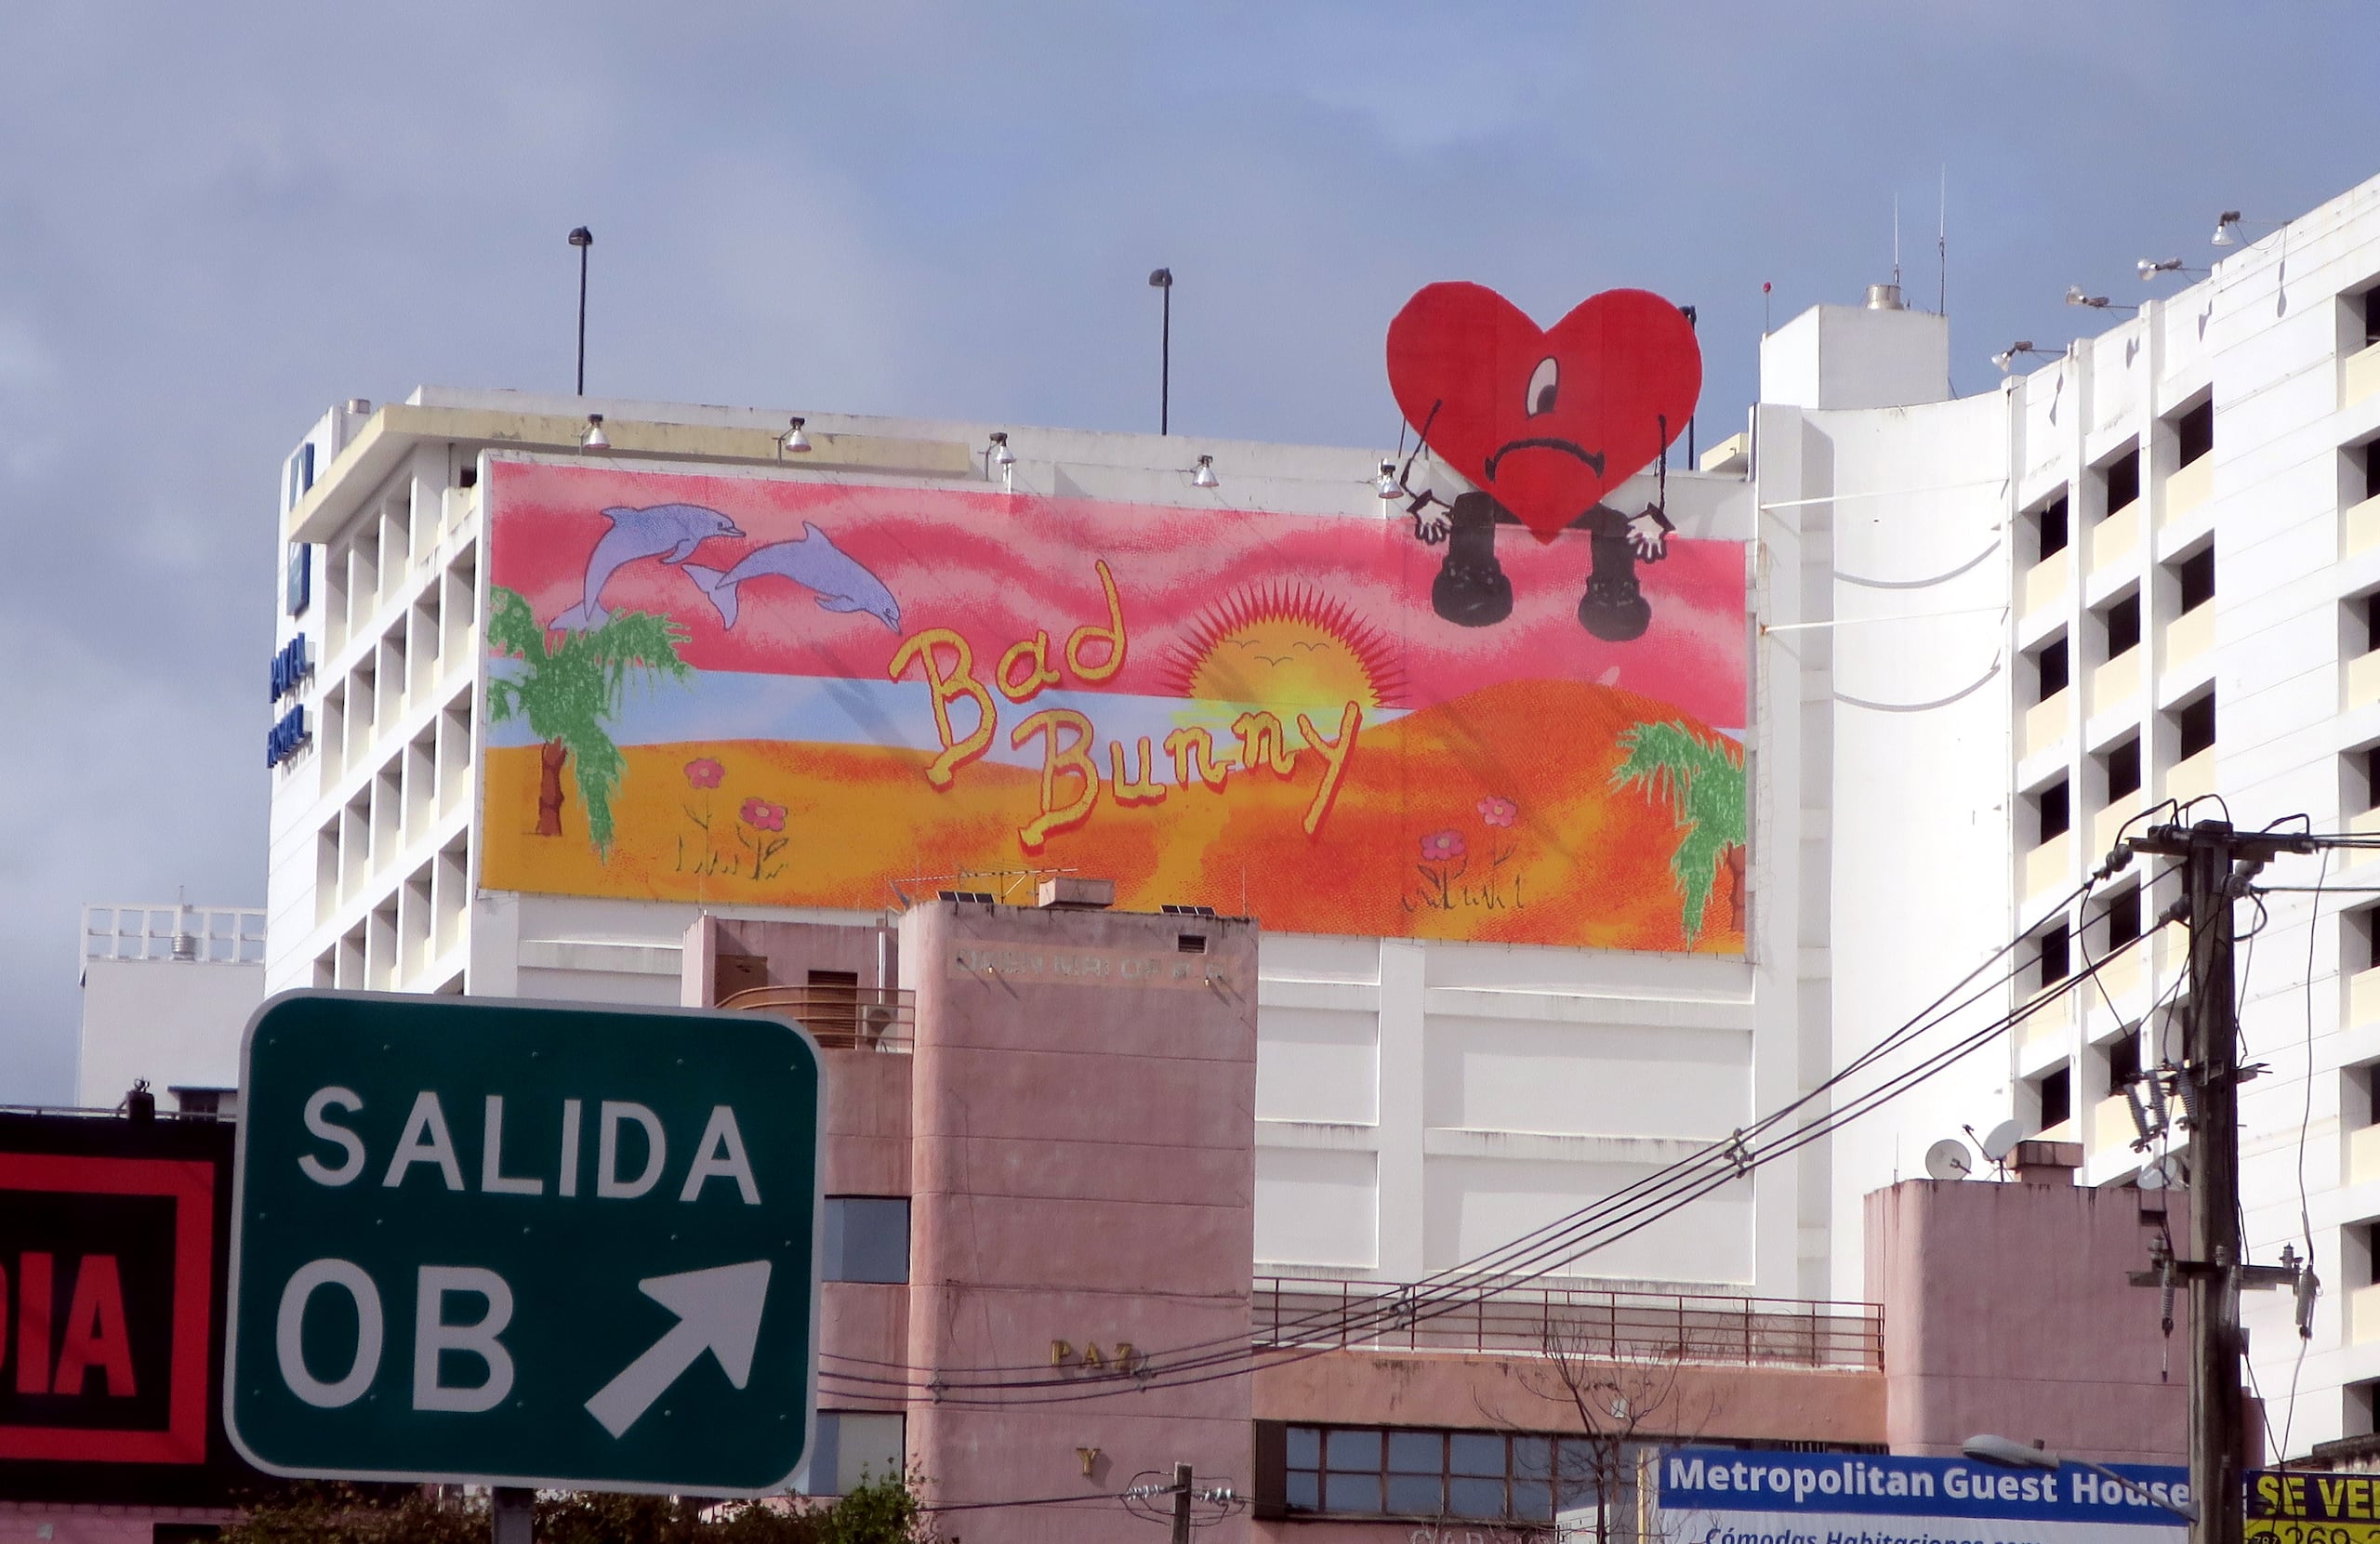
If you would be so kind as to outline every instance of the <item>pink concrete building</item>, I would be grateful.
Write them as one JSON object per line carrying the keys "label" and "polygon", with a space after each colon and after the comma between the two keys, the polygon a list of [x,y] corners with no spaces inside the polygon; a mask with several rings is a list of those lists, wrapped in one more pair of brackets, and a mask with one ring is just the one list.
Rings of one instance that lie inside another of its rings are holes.
{"label": "pink concrete building", "polygon": [[821,1437],[809,1485],[822,1494],[895,1466],[919,1475],[947,1530],[973,1541],[1156,1538],[1157,1528],[1127,1514],[1171,1503],[1118,1498],[1192,1465],[1210,1540],[1480,1540],[1597,1513],[1615,1537],[1631,1533],[1640,1455],[1671,1441],[1941,1453],[1985,1430],[2110,1459],[2179,1461],[2184,1451],[2183,1384],[2162,1379],[2159,1294],[2127,1285],[2169,1217],[2158,1194],[2075,1189],[2076,1152],[2028,1143],[2016,1184],[1903,1182],[1869,1198],[1868,1303],[1835,1303],[1658,1293],[1570,1275],[1468,1298],[1458,1312],[1413,1316],[1379,1282],[1254,1277],[1255,925],[1239,919],[1101,910],[1096,883],[1062,880],[1040,907],[949,894],[872,926],[700,918],[686,940],[687,1001],[791,1015],[820,1037],[830,1067]]}

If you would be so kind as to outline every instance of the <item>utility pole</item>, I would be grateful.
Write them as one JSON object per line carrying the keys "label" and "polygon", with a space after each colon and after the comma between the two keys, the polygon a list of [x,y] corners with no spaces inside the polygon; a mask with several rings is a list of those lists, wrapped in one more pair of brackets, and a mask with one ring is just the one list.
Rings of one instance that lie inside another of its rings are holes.
{"label": "utility pole", "polygon": [[[2155,827],[2128,844],[2136,852],[2178,858],[2183,862],[2189,945],[2188,1008],[2181,1076],[2188,1084],[2188,1164],[2191,1259],[2172,1265],[2188,1286],[2191,1412],[2188,1440],[2191,1497],[2200,1513],[2191,1527],[2191,1544],[2243,1544],[2243,1461],[2247,1442],[2239,1293],[2243,1288],[2294,1285],[2296,1266],[2250,1266],[2245,1262],[2240,1228],[2237,993],[2234,967],[2234,906],[2253,876],[2281,852],[2311,852],[2321,840],[2301,833],[2240,833],[2227,821]],[[2155,1285],[2161,1277],[2151,1273],[2133,1279]]]}
{"label": "utility pole", "polygon": [[1189,1544],[1191,1534],[1191,1511],[1193,1468],[1192,1464],[1177,1462],[1174,1472],[1171,1534],[1171,1544]]}
{"label": "utility pole", "polygon": [[491,1492],[491,1544],[534,1544],[534,1511],[536,1492],[532,1489],[496,1485]]}

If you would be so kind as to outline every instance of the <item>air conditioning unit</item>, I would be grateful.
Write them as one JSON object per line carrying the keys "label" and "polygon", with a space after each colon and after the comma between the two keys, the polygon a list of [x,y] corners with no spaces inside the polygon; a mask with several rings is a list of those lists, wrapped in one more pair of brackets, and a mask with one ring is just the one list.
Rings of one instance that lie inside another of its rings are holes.
{"label": "air conditioning unit", "polygon": [[895,1009],[888,1005],[872,1004],[862,1006],[858,1010],[856,1023],[859,1041],[864,1044],[874,1044],[893,1027],[896,1018]]}

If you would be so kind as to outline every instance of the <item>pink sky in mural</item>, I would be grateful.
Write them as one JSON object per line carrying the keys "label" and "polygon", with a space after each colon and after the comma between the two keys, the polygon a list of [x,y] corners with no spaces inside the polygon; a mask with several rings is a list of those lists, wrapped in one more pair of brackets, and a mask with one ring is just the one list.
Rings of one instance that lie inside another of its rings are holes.
{"label": "pink sky in mural", "polygon": [[985,673],[1009,644],[1048,631],[1055,653],[1077,626],[1105,623],[1109,611],[1095,564],[1105,561],[1120,595],[1130,642],[1125,667],[1102,683],[1068,686],[1148,695],[1178,695],[1193,629],[1236,597],[1294,592],[1375,633],[1398,666],[1402,687],[1386,706],[1413,709],[1510,680],[1555,678],[1604,682],[1672,704],[1713,726],[1739,729],[1745,720],[1743,556],[1739,543],[1673,540],[1666,559],[1638,567],[1654,618],[1644,638],[1618,645],[1589,636],[1575,616],[1590,559],[1586,535],[1571,531],[1542,546],[1515,527],[1501,533],[1497,548],[1516,597],[1512,616],[1493,627],[1461,628],[1430,610],[1429,588],[1444,550],[1413,540],[1407,521],[1180,508],[959,490],[649,473],[500,462],[489,471],[500,515],[491,556],[492,582],[521,591],[549,622],[580,604],[607,508],[692,502],[721,511],[746,534],[705,540],[687,561],[720,572],[763,545],[798,539],[811,521],[898,600],[899,632],[866,610],[828,611],[793,579],[767,575],[738,587],[736,625],[730,628],[694,577],[649,555],[623,563],[602,587],[606,610],[667,613],[688,631],[682,656],[697,669],[883,680],[904,636],[941,627],[967,637]]}

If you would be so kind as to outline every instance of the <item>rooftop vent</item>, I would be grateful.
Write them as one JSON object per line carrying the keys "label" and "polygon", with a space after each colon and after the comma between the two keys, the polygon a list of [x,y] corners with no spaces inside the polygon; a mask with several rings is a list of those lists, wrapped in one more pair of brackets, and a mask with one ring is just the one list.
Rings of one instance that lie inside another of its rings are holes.
{"label": "rooftop vent", "polygon": [[1115,883],[1112,879],[1057,876],[1040,879],[1038,890],[1038,905],[1046,909],[1104,909],[1114,905]]}
{"label": "rooftop vent", "polygon": [[1904,309],[1900,286],[1897,284],[1874,284],[1867,287],[1865,305],[1866,309],[1883,310],[1899,310]]}

